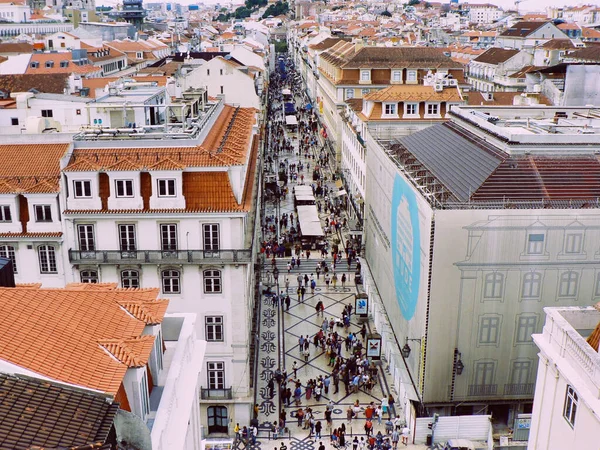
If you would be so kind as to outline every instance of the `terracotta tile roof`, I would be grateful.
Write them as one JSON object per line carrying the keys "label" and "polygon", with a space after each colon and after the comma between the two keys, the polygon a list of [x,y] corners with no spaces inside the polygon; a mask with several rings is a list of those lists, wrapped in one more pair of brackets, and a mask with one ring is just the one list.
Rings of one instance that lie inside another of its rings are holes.
{"label": "terracotta tile roof", "polygon": [[541,48],[548,49],[556,49],[560,50],[565,49],[574,49],[575,47],[570,39],[551,39],[543,44]]}
{"label": "terracotta tile roof", "polygon": [[32,53],[34,48],[33,45],[26,43],[0,43],[0,54],[13,53],[23,54],[28,53]]}
{"label": "terracotta tile roof", "polygon": [[[78,65],[73,62],[71,58],[71,53],[67,52],[61,53],[33,53],[29,63],[25,72],[25,74],[49,74],[66,73],[70,74],[75,73],[81,75],[90,75],[102,72],[100,68],[90,64],[82,65]],[[35,68],[31,67],[31,62],[38,62],[39,66]],[[66,67],[61,67],[61,62],[65,61],[69,62]],[[51,67],[46,67],[46,63],[52,62],[53,66]]]}
{"label": "terracotta tile roof", "polygon": [[330,48],[334,45],[343,40],[344,39],[338,38],[325,38],[325,39],[318,43],[309,45],[308,47],[317,51],[320,51],[325,50]]}
{"label": "terracotta tile roof", "polygon": [[147,363],[154,344],[154,336],[150,335],[146,335],[125,339],[115,339],[101,340],[97,343],[121,362],[131,368],[145,366]]}
{"label": "terracotta tile roof", "polygon": [[548,22],[546,21],[522,21],[515,24],[503,32],[500,36],[511,37],[527,37],[535,31],[540,28]]}
{"label": "terracotta tile roof", "polygon": [[34,89],[42,93],[50,93],[63,94],[65,89],[68,85],[68,80],[71,73],[53,73],[51,74],[24,74],[0,75],[0,89],[13,93],[20,92],[25,92]]}
{"label": "terracotta tile roof", "polygon": [[66,144],[38,144],[0,145],[0,194],[29,192],[34,193],[53,193],[59,191],[60,159],[66,152],[70,145]]}
{"label": "terracotta tile roof", "polygon": [[519,50],[514,49],[494,48],[490,48],[480,55],[476,57],[473,61],[490,64],[497,64],[505,62],[520,52]]}
{"label": "terracotta tile roof", "polygon": [[347,61],[340,66],[345,69],[354,68],[404,68],[408,67],[413,68],[461,68],[463,66],[453,61],[447,56],[440,49],[427,47],[364,47],[353,55],[349,56]]}
{"label": "terracotta tile roof", "polygon": [[415,85],[393,85],[386,88],[372,92],[366,95],[363,99],[378,102],[388,102],[386,101],[399,102],[410,101],[425,102],[429,101],[436,102],[461,102],[462,98],[457,87],[445,88],[440,92],[436,92],[433,86]]}
{"label": "terracotta tile roof", "polygon": [[[0,358],[9,362],[53,379],[115,395],[129,366],[145,360],[146,342],[140,343],[132,340],[140,337],[147,324],[162,320],[168,304],[168,300],[157,300],[158,289],[142,291],[117,289],[107,287],[98,289],[82,289],[75,287],[66,289],[0,288]],[[137,305],[143,302],[157,316],[148,322],[137,319],[129,310],[131,302]],[[110,347],[123,359],[115,360],[100,343],[111,344],[116,340],[122,341],[125,346],[118,347],[139,354],[134,355],[117,352],[116,348]]]}
{"label": "terracotta tile roof", "polygon": [[58,238],[62,237],[62,232],[34,232],[16,233],[6,232],[4,233],[0,233],[0,238],[54,238]]}
{"label": "terracotta tile roof", "polygon": [[107,401],[105,395],[73,388],[60,384],[21,375],[0,374],[0,448],[15,450],[49,449],[54,448],[68,449],[79,448],[101,448],[109,437],[115,416],[120,408],[117,403]]}
{"label": "terracotta tile roof", "polygon": [[[93,149],[75,149],[66,171],[153,170],[178,170],[189,167],[208,167],[242,165],[247,163],[256,111],[254,108],[237,108],[226,105],[205,139],[199,147],[182,147],[136,148],[132,146],[125,148]],[[115,165],[124,160],[128,160],[123,166]]]}
{"label": "terracotta tile roof", "polygon": [[[494,92],[492,100],[483,97],[482,93],[477,91],[471,91],[468,95],[468,105],[476,105],[513,106],[515,97],[522,95],[520,93],[514,92]],[[541,105],[552,105],[552,102],[545,96],[541,94],[537,94],[535,97]],[[532,93],[527,95],[532,96]]]}

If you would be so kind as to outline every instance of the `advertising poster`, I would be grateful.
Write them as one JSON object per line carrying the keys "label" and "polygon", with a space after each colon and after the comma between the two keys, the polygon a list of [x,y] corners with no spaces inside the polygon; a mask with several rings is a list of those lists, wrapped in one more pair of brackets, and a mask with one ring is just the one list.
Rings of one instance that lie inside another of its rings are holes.
{"label": "advertising poster", "polygon": [[381,355],[381,339],[379,338],[374,338],[372,339],[367,339],[367,357],[369,357],[375,359],[379,359]]}
{"label": "advertising poster", "polygon": [[418,301],[421,263],[419,216],[419,211],[415,192],[399,174],[395,176],[392,198],[391,233],[392,264],[394,277],[396,297],[403,317],[408,321],[414,316]]}
{"label": "advertising poster", "polygon": [[362,315],[367,315],[368,313],[368,299],[366,298],[362,298],[358,297],[356,298],[355,307],[355,314]]}

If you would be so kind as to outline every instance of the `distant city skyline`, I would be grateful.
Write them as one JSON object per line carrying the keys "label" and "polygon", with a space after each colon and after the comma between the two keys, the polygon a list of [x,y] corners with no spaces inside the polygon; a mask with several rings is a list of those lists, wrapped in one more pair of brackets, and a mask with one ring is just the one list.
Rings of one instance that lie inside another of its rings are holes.
{"label": "distant city skyline", "polygon": [[[539,0],[523,0],[519,5],[519,10],[527,12],[544,11],[546,7],[567,6],[573,6],[589,4],[600,7],[600,3],[590,2],[584,2],[573,0],[545,0],[542,5]],[[230,4],[237,5],[244,4],[243,0],[224,1],[222,0],[204,0],[200,2],[193,0],[182,0],[170,2],[166,1],[145,1],[143,3],[178,3],[183,5],[196,4],[214,5],[216,4],[228,5]],[[488,3],[497,5],[506,10],[515,8],[514,0],[495,0],[489,1],[484,0],[480,1],[472,1],[468,2],[462,1],[458,3],[464,3],[479,4]],[[122,3],[122,0],[103,0],[97,3],[109,6]],[[448,3],[443,0],[442,3]]]}

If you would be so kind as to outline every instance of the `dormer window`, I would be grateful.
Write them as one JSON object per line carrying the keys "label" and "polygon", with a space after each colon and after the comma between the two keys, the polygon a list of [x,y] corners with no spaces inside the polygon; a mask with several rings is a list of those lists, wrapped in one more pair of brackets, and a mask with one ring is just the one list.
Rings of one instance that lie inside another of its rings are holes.
{"label": "dormer window", "polygon": [[61,61],[60,63],[60,67],[63,68],[67,68],[69,64],[69,61]]}
{"label": "dormer window", "polygon": [[87,180],[73,180],[74,194],[75,198],[91,198],[91,182]]}
{"label": "dormer window", "polygon": [[143,52],[136,52],[136,58],[139,59],[143,59]]}
{"label": "dormer window", "polygon": [[40,62],[34,61],[30,63],[30,67],[33,68],[37,68],[39,67],[39,63]]}
{"label": "dormer window", "polygon": [[176,179],[158,179],[158,197],[172,197],[176,196]]}
{"label": "dormer window", "polygon": [[12,222],[11,210],[9,205],[1,205],[0,208],[0,222]]}
{"label": "dormer window", "polygon": [[402,82],[402,70],[392,70],[392,77],[391,81],[394,82]]}
{"label": "dormer window", "polygon": [[417,81],[417,71],[415,70],[408,70],[407,73],[407,82],[410,83],[416,83]]}
{"label": "dormer window", "polygon": [[397,117],[397,103],[383,103],[383,117],[388,117],[392,116],[393,117]]}
{"label": "dormer window", "polygon": [[115,180],[116,192],[116,197],[120,198],[129,197],[134,197],[133,180]]}
{"label": "dormer window", "polygon": [[54,66],[54,61],[46,61],[45,63],[45,67],[48,68],[53,68]]}
{"label": "dormer window", "polygon": [[365,69],[361,70],[361,81],[370,81],[371,77],[371,71],[369,70],[363,70]]}

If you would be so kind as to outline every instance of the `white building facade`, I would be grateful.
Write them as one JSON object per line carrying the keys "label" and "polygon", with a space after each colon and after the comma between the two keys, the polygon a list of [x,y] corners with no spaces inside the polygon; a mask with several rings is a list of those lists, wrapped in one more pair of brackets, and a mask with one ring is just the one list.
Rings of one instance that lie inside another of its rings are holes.
{"label": "white building facade", "polygon": [[533,336],[534,341],[539,349],[539,360],[533,411],[529,436],[528,449],[537,450],[560,448],[575,448],[583,450],[591,450],[597,447],[594,437],[600,432],[600,401],[598,393],[600,389],[600,356],[598,352],[598,340],[600,333],[600,311],[593,307],[545,307],[546,319],[542,332]]}

